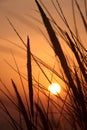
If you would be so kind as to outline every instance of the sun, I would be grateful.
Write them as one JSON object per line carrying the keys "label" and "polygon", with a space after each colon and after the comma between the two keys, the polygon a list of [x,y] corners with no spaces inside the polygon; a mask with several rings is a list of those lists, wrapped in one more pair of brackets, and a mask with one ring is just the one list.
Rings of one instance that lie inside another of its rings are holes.
{"label": "sun", "polygon": [[48,89],[52,94],[56,95],[60,93],[61,91],[61,86],[57,83],[53,83],[49,85]]}

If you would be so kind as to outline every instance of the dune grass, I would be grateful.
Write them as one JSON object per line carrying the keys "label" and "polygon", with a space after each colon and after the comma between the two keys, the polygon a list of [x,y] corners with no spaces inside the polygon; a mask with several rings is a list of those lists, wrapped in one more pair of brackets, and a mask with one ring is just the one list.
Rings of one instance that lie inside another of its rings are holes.
{"label": "dune grass", "polygon": [[[79,37],[79,33],[77,28],[76,21],[74,6],[75,4],[77,8],[83,24],[86,31],[87,33],[87,24],[85,15],[83,13],[77,0],[71,0],[72,4],[73,17],[75,29],[75,34],[71,29],[69,24],[65,17],[64,13],[60,4],[58,0],[56,0],[56,3],[52,0],[51,1],[57,13],[58,13],[68,30],[63,30],[62,27],[59,27],[55,20],[52,16],[51,14],[41,0],[35,0],[35,2],[38,8],[45,28],[48,34],[50,41],[52,49],[53,49],[56,56],[57,57],[62,70],[60,75],[55,69],[54,69],[49,65],[37,57],[31,52],[30,45],[29,37],[27,35],[27,44],[25,43],[17,31],[14,26],[8,18],[6,19],[10,22],[9,23],[18,36],[22,42],[24,46],[27,53],[26,55],[27,65],[27,78],[24,77],[20,72],[15,59],[13,55],[13,57],[16,67],[16,69],[11,65],[7,62],[10,67],[15,71],[16,71],[20,78],[20,79],[23,89],[25,97],[25,101],[27,105],[25,105],[21,96],[21,94],[17,89],[18,87],[13,79],[11,79],[12,85],[16,94],[17,102],[14,102],[14,100],[10,92],[10,90],[8,90],[6,85],[0,80],[1,84],[7,89],[7,93],[5,92],[1,89],[0,90],[12,104],[17,110],[20,115],[20,121],[18,122],[13,118],[11,114],[8,110],[4,103],[0,99],[0,109],[4,111],[9,118],[10,126],[11,124],[12,129],[23,130],[23,129],[32,130],[63,130],[67,129],[72,130],[86,130],[87,128],[87,51],[86,49],[81,42]],[[62,88],[65,94],[65,95],[64,99],[60,94],[53,96],[58,100],[56,101],[55,102],[54,98],[51,98],[50,93],[43,84],[39,83],[39,78],[37,82],[34,77],[32,73],[32,60],[34,61],[43,74],[43,78],[47,78],[45,79],[50,83],[52,82],[45,72],[43,68],[43,67],[50,71],[51,73],[57,77],[62,80],[66,87]],[[73,54],[75,58],[76,64],[73,60],[72,62],[73,68],[71,66],[62,48],[62,44],[59,38],[56,34],[56,30],[57,32],[58,31],[59,36],[63,39],[70,49]],[[26,94],[25,89],[23,82],[23,79],[25,79],[28,85],[28,95]],[[46,101],[47,105],[44,105],[43,101],[42,101],[40,96],[41,92],[46,97]],[[34,99],[35,91],[33,90],[37,90],[37,100]],[[85,13],[87,16],[86,8],[86,4],[85,6]],[[26,128],[23,128],[23,124],[25,124]],[[84,0],[85,5],[87,0]],[[55,25],[57,29],[57,30],[55,28],[53,25]],[[56,109],[56,112],[52,111]],[[34,84],[33,82],[35,82],[35,86]],[[57,4],[57,9],[56,7]]]}

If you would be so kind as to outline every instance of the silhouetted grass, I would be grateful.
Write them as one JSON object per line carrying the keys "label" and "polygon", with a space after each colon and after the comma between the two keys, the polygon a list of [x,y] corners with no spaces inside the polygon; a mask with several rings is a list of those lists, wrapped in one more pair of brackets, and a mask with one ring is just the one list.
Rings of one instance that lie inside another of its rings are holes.
{"label": "silhouetted grass", "polygon": [[[57,58],[56,59],[60,65],[61,67],[61,74],[56,70],[48,64],[43,61],[31,53],[29,37],[27,35],[27,44],[25,43],[17,31],[14,26],[8,18],[7,19],[9,23],[18,36],[22,42],[24,46],[27,53],[26,57],[27,63],[27,78],[23,76],[20,72],[15,59],[13,55],[13,57],[16,67],[16,69],[11,65],[7,62],[8,65],[15,71],[16,71],[20,78],[21,84],[23,88],[24,93],[27,106],[25,104],[22,99],[21,94],[17,89],[18,87],[14,81],[15,80],[11,80],[17,99],[17,103],[16,101],[15,103],[12,95],[6,85],[0,80],[1,83],[7,91],[7,93],[5,92],[1,89],[0,90],[4,95],[14,106],[22,117],[20,118],[20,122],[17,123],[16,119],[14,119],[9,111],[3,102],[0,100],[1,107],[0,107],[8,116],[11,122],[11,126],[15,129],[21,129],[19,130],[25,129],[25,128],[22,127],[22,122],[26,125],[26,130],[63,130],[67,129],[72,130],[86,130],[87,128],[87,51],[86,49],[81,42],[79,36],[78,28],[77,27],[74,6],[76,5],[77,8],[83,24],[85,28],[85,29],[87,33],[87,24],[86,20],[87,16],[86,5],[85,6],[86,19],[81,9],[78,1],[76,0],[71,0],[72,4],[73,17],[75,30],[75,34],[72,30],[65,16],[62,8],[58,0],[55,1],[51,0],[51,2],[57,13],[67,28],[67,30],[63,30],[62,27],[59,26],[56,21],[41,0],[35,0],[37,6],[39,10],[44,25],[49,37],[50,41],[50,45],[54,51],[55,54]],[[42,73],[44,78],[51,84],[53,75],[54,75],[62,81],[65,85],[66,86],[62,87],[62,91],[64,92],[65,96],[63,97],[59,94],[52,97],[45,86],[39,82],[39,78],[38,77],[38,82],[33,75],[32,70],[32,59],[38,67]],[[70,49],[73,55],[74,55],[75,61],[70,60],[71,63],[72,61],[72,67],[69,63],[68,56],[66,56],[63,49],[62,48],[62,42],[60,41],[58,36],[60,36],[62,40],[63,39],[65,43]],[[22,78],[25,79],[28,85],[28,91],[29,91],[28,95],[26,94],[25,89]],[[51,72],[51,79],[49,78],[44,69],[44,68]],[[46,99],[44,104],[44,102],[42,98],[41,100],[40,94],[43,94]],[[86,0],[84,0],[85,5],[86,4]],[[46,39],[48,39],[44,34],[42,35],[44,35]],[[34,99],[34,95],[38,95],[35,97]],[[57,37],[57,33],[59,34]]]}
{"label": "silhouetted grass", "polygon": [[32,117],[34,116],[34,112],[33,103],[33,90],[32,77],[32,73],[31,60],[31,55],[29,42],[29,38],[27,36],[27,66],[28,78],[28,82],[29,94],[30,106]]}

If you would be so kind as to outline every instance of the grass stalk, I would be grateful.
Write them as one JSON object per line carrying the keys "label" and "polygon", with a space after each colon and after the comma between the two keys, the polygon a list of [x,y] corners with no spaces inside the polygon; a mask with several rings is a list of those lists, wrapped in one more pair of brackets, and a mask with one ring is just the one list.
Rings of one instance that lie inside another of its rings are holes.
{"label": "grass stalk", "polygon": [[12,82],[13,87],[15,91],[18,101],[21,111],[22,114],[24,118],[27,128],[27,130],[32,130],[32,128],[31,121],[30,121],[28,116],[27,113],[26,109],[23,103],[20,95],[15,84],[13,80],[11,80]]}
{"label": "grass stalk", "polygon": [[28,82],[29,94],[30,108],[32,116],[33,117],[34,117],[34,113],[33,100],[33,88],[32,77],[32,73],[31,60],[31,55],[29,41],[29,37],[27,37],[27,66],[28,78]]}
{"label": "grass stalk", "polygon": [[35,0],[35,1],[37,5],[43,20],[44,25],[48,33],[50,39],[53,46],[54,51],[55,53],[58,57],[60,61],[62,67],[67,78],[70,85],[69,87],[71,87],[73,92],[74,96],[77,97],[77,92],[76,87],[71,76],[69,68],[65,57],[61,47],[60,44],[59,40],[58,40],[54,31],[48,19],[40,5],[37,0]]}
{"label": "grass stalk", "polygon": [[76,5],[78,9],[83,22],[86,32],[87,32],[87,23],[84,17],[79,5],[77,1],[78,0],[75,0]]}

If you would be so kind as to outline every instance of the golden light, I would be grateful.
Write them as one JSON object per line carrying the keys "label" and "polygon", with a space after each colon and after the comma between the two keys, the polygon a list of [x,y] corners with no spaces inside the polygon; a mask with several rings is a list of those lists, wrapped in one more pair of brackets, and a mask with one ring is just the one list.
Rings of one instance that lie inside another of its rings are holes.
{"label": "golden light", "polygon": [[56,95],[61,92],[61,86],[57,83],[53,83],[49,85],[51,86],[48,87],[48,89],[52,94]]}

